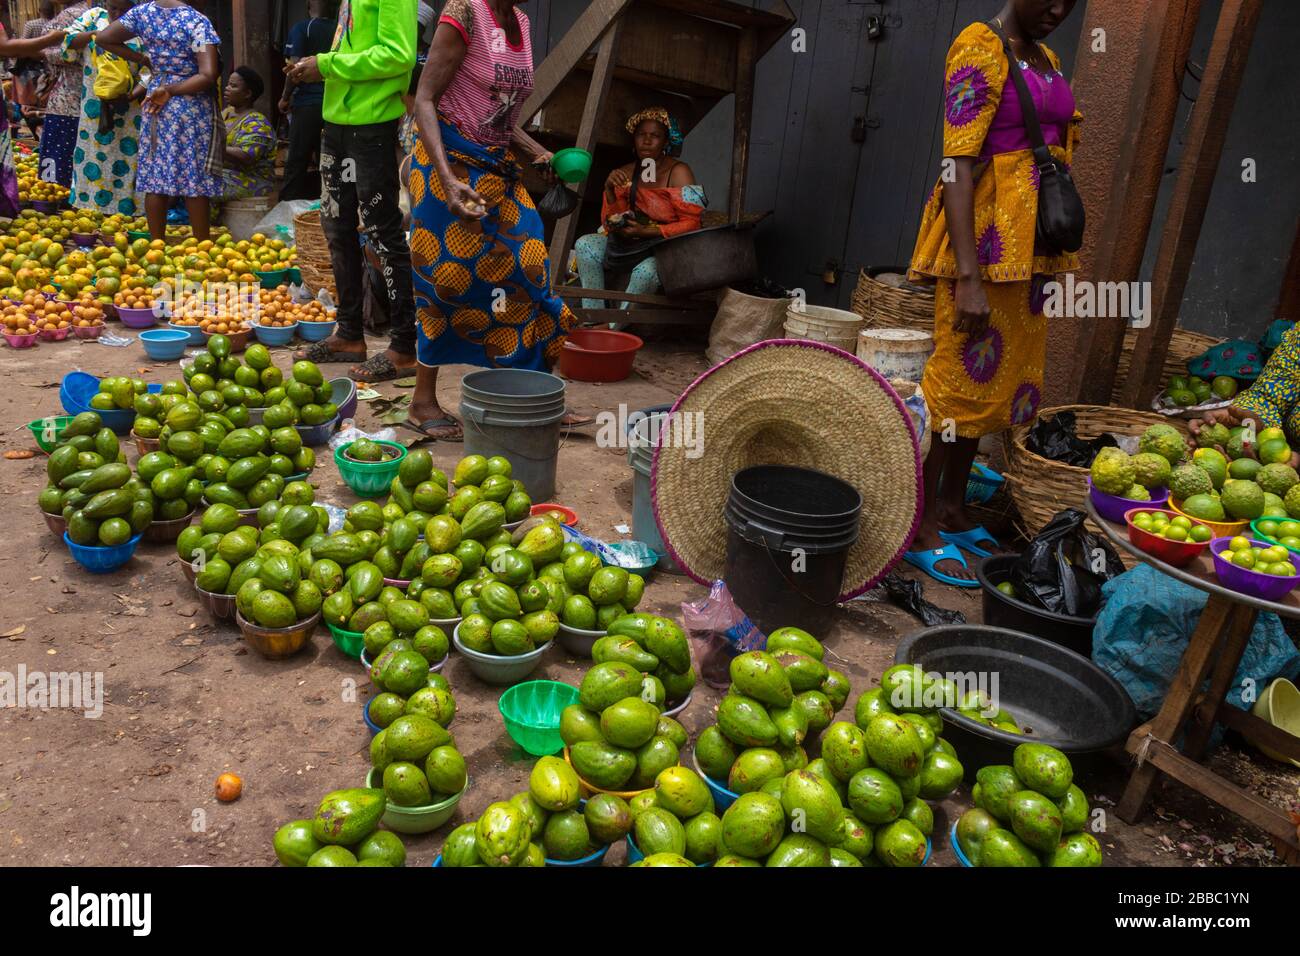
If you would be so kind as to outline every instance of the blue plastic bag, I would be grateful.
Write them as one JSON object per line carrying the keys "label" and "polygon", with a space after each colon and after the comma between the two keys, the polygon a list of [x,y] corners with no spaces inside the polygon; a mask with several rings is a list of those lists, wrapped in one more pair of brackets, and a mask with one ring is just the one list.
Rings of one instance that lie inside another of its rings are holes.
{"label": "blue plastic bag", "polygon": [[[1105,600],[1094,630],[1092,656],[1095,663],[1124,687],[1135,704],[1139,720],[1146,721],[1158,713],[1209,595],[1143,564],[1103,584]],[[1261,613],[1258,618],[1225,701],[1249,712],[1255,698],[1247,699],[1247,687],[1257,696],[1277,676],[1293,677],[1300,669],[1300,654],[1274,613]],[[1215,743],[1222,732],[1216,726]]]}

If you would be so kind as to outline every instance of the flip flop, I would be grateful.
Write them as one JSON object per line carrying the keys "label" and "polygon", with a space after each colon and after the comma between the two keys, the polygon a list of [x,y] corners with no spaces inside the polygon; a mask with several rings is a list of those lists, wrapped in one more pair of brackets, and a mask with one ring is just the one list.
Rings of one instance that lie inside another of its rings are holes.
{"label": "flip flop", "polygon": [[386,353],[381,351],[374,354],[350,371],[349,376],[355,381],[360,381],[371,384],[398,379],[407,375],[414,374],[415,368],[400,369],[388,358]]}
{"label": "flip flop", "polygon": [[985,549],[979,542],[991,542],[996,548],[1000,543],[981,525],[963,532],[938,532],[941,539],[977,557],[987,558],[993,556],[995,552]]}
{"label": "flip flop", "polygon": [[[437,441],[443,441],[451,443],[463,442],[463,426],[459,421],[449,416],[428,420],[418,423],[409,420],[398,423],[402,426],[420,433],[425,437]],[[429,434],[430,430],[438,428],[452,428],[461,429],[460,434],[456,435],[435,437]]]}
{"label": "flip flop", "polygon": [[591,416],[577,416],[572,422],[561,422],[561,430],[566,433],[579,429],[584,428],[595,423],[595,418]]}
{"label": "flip flop", "polygon": [[942,548],[919,551],[909,551],[904,554],[904,560],[923,571],[928,575],[941,583],[958,588],[980,588],[978,580],[965,580],[956,578],[944,572],[937,570],[936,565],[946,559],[956,561],[964,568],[968,568],[967,561],[955,545],[949,544]]}

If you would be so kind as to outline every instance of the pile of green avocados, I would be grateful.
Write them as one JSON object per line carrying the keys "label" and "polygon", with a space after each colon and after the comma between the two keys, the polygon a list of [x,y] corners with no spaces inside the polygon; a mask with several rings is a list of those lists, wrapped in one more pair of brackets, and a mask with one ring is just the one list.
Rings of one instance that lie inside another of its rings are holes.
{"label": "pile of green avocados", "polygon": [[405,845],[395,834],[378,828],[387,805],[384,791],[377,788],[352,788],[329,792],[322,800],[313,818],[289,821],[276,831],[273,840],[275,854],[282,865],[294,867],[404,866],[406,857]]}
{"label": "pile of green avocados", "polygon": [[386,726],[371,739],[370,756],[372,767],[382,775],[382,787],[388,801],[400,807],[425,807],[461,793],[466,788],[468,781],[466,765],[448,729],[455,715],[455,700],[445,680],[441,679],[424,684],[404,700],[392,692],[381,693],[371,704],[372,714],[376,703],[380,703]]}
{"label": "pile of green avocados", "polygon": [[1073,781],[1073,768],[1066,754],[1045,744],[1028,743],[1018,746],[1013,753],[1013,765],[989,765],[978,770],[972,796],[975,806],[960,817],[956,829],[957,842],[967,859],[975,867],[1094,867],[1102,865],[1102,851],[1096,839],[1085,831],[1090,812],[1086,795]]}
{"label": "pile of green avocados", "polygon": [[[113,431],[103,425],[97,412],[82,412],[64,428],[61,442],[50,454],[46,464],[47,485],[39,495],[39,507],[47,514],[60,515],[66,520],[68,537],[76,544],[87,546],[118,546],[143,532],[154,520],[160,505],[147,482],[134,475]],[[180,504],[167,507],[167,514],[179,510],[173,517],[182,517],[194,508],[184,496],[188,493],[196,502],[202,491],[201,485],[191,489],[183,476],[178,476],[174,486],[179,492]]]}

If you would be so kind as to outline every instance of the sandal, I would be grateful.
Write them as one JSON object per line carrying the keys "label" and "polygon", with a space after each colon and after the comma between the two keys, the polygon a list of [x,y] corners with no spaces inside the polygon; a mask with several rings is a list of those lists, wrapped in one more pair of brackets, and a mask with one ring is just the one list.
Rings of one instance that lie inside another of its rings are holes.
{"label": "sandal", "polygon": [[313,343],[305,349],[301,349],[294,353],[294,361],[308,361],[319,364],[355,362],[362,353],[347,351],[337,351],[331,348],[326,340],[321,340]]}
{"label": "sandal", "polygon": [[399,368],[390,360],[385,352],[381,351],[372,355],[361,364],[356,366],[348,374],[353,380],[372,384],[393,380],[414,374],[415,367]]}
{"label": "sandal", "polygon": [[991,557],[996,553],[982,546],[981,542],[990,542],[994,548],[1000,548],[999,542],[981,525],[963,532],[939,532],[940,538],[949,544],[954,545],[977,557],[986,558]]}
{"label": "sandal", "polygon": [[957,578],[937,569],[936,565],[944,560],[952,560],[958,563],[964,568],[968,568],[965,558],[954,544],[947,544],[943,548],[906,552],[903,559],[908,563],[919,568],[935,580],[947,585],[960,588],[980,588],[978,580],[966,580]]}
{"label": "sandal", "polygon": [[[418,423],[409,420],[398,423],[402,426],[418,432],[425,437],[433,440],[454,443],[463,442],[463,424],[449,416],[445,416],[441,418],[428,420]],[[439,428],[453,430],[450,434],[442,435],[436,435],[429,433]]]}
{"label": "sandal", "polygon": [[569,433],[578,429],[584,428],[595,423],[595,418],[591,416],[584,416],[574,415],[570,421],[561,421],[561,431],[565,433]]}

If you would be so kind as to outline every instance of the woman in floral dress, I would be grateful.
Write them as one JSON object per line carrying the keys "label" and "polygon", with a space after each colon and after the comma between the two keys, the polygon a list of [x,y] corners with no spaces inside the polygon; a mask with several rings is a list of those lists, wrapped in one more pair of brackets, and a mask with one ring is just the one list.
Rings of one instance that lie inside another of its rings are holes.
{"label": "woman in floral dress", "polygon": [[225,132],[217,107],[219,36],[208,18],[180,0],[151,0],[137,5],[99,34],[97,42],[109,52],[125,55],[127,41],[139,36],[152,68],[145,99],[136,189],[146,194],[146,212],[152,238],[165,239],[167,210],[173,198],[183,196],[194,235],[202,241],[210,238],[210,199],[221,195]]}
{"label": "woman in floral dress", "polygon": [[[120,18],[131,8],[133,0],[108,0],[105,7],[94,7],[68,26],[62,48],[65,61],[80,63],[83,71],[81,113],[73,159],[72,206],[105,214],[137,215],[136,172],[142,118],[139,103],[144,93],[143,87],[137,86],[125,101],[108,106],[93,92],[98,72],[97,59],[104,54],[95,47],[94,36]],[[112,125],[101,132],[104,113],[110,113]],[[139,40],[133,40],[127,46],[138,54]]]}

